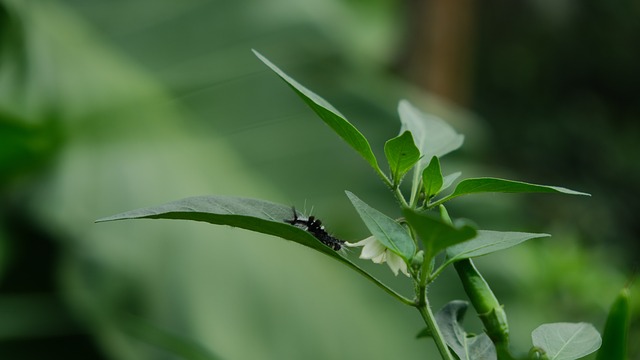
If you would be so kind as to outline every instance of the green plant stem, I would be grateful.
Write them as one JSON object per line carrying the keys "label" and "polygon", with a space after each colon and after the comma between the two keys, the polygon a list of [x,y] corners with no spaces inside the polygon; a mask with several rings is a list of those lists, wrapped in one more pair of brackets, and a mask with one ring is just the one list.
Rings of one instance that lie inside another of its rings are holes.
{"label": "green plant stem", "polygon": [[426,209],[431,209],[440,205],[444,204],[444,203],[452,198],[451,196],[447,196],[447,197],[442,198],[432,203],[430,203],[426,205]]}
{"label": "green plant stem", "polygon": [[385,185],[392,189],[393,189],[398,186],[394,186],[393,182],[391,181],[389,177],[386,176],[383,172],[378,170],[377,172],[381,179]]}
{"label": "green plant stem", "polygon": [[442,358],[446,360],[455,360],[451,353],[435,320],[435,316],[431,310],[426,293],[424,286],[420,286],[420,290],[421,294],[419,303],[417,307],[418,310],[422,316],[427,326],[430,330],[435,343],[440,353]]}
{"label": "green plant stem", "polygon": [[445,261],[428,276],[427,282],[431,282],[435,280],[444,270],[447,266],[451,264],[451,262],[449,261]]}
{"label": "green plant stem", "polygon": [[394,195],[399,202],[400,202],[403,207],[408,207],[409,205],[403,195],[398,186],[394,186],[396,187],[392,187],[392,188]]}

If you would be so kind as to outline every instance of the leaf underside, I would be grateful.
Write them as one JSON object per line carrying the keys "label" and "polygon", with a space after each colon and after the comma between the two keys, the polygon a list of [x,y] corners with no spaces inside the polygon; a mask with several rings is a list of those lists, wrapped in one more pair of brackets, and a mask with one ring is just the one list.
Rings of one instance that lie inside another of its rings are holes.
{"label": "leaf underside", "polygon": [[591,324],[585,323],[553,323],[541,325],[532,332],[532,342],[534,346],[544,349],[547,355],[550,360],[569,360],[578,359],[587,355],[597,350],[600,346],[602,341],[598,332]]}
{"label": "leaf underside", "polygon": [[298,227],[285,223],[285,220],[293,218],[293,211],[291,207],[262,200],[228,196],[196,196],[175,201],[157,206],[134,210],[99,219],[95,222],[105,222],[132,219],[170,219],[200,221],[220,225],[226,225],[245,229],[278,237],[295,242],[318,251],[335,259],[350,267],[376,284],[395,297],[404,298],[399,294],[391,289],[338,252],[323,244],[310,233]]}
{"label": "leaf underside", "polygon": [[157,206],[133,210],[100,219],[96,222],[103,222],[130,219],[173,219],[199,221],[220,225],[227,225],[276,236],[293,241],[331,255],[336,252],[321,243],[305,230],[288,224],[284,220],[293,218],[293,211],[291,207],[262,200],[228,196],[198,196],[182,199]]}
{"label": "leaf underside", "polygon": [[444,338],[448,345],[461,360],[493,360],[497,359],[495,347],[486,333],[475,335],[468,334],[460,324],[468,307],[467,301],[455,300],[445,305],[443,308],[436,313],[435,318]]}

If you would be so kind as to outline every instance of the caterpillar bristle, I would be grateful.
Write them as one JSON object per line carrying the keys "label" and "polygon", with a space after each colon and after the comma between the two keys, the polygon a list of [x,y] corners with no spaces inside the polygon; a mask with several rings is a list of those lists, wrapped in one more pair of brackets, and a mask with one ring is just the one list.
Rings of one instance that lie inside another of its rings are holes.
{"label": "caterpillar bristle", "polygon": [[322,225],[322,222],[314,216],[310,216],[307,218],[300,217],[293,206],[292,208],[293,219],[284,219],[285,222],[303,229],[311,234],[322,243],[335,251],[339,251],[343,250],[345,241],[339,239],[329,234]]}

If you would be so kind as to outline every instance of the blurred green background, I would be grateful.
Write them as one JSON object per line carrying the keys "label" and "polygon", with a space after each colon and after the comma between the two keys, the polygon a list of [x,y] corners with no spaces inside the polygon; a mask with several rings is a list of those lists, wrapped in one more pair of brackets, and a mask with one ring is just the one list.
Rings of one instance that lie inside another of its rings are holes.
{"label": "blurred green background", "polygon": [[[593,197],[485,195],[453,202],[450,214],[473,219],[484,229],[548,232],[554,235],[477,261],[508,312],[515,344],[525,351],[529,345],[529,333],[542,322],[589,321],[601,329],[607,309],[639,260],[640,119],[640,4],[631,0],[585,0],[468,1],[256,0],[127,0],[2,0],[0,12],[0,359],[172,359],[176,358],[281,359],[424,359],[437,354],[432,342],[413,338],[423,326],[415,310],[400,304],[342,265],[296,244],[245,231],[190,222],[151,221],[93,224],[96,218],[193,195],[224,194],[266,199],[314,211],[338,237],[353,241],[368,235],[342,192],[347,189],[394,216],[394,200],[365,163],[314,116],[296,96],[250,53],[253,47],[340,109],[369,139],[378,155],[385,140],[398,133],[397,101],[404,98],[452,123],[467,139],[462,150],[443,159],[445,174],[462,169],[464,176],[498,176],[589,191]],[[447,271],[430,291],[435,308],[464,295],[453,274]],[[381,267],[369,268],[404,292],[410,284]],[[632,294],[634,317],[630,339],[640,338],[637,316],[640,304],[637,290]],[[639,343],[630,344],[632,358],[640,358]],[[472,331],[482,329],[472,315],[467,322]]]}

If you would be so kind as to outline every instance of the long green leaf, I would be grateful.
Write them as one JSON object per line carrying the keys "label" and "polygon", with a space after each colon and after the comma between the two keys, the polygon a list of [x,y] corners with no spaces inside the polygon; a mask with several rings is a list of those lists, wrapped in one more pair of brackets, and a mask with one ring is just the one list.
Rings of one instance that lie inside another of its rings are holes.
{"label": "long green leaf", "polygon": [[478,257],[509,248],[531,239],[551,236],[549,234],[537,233],[511,232],[507,232],[483,230],[478,230],[476,237],[468,241],[447,248],[447,262],[454,262],[462,259]]}
{"label": "long green leaf", "polygon": [[347,191],[347,195],[367,227],[371,232],[374,237],[392,251],[408,261],[414,256],[416,249],[415,244],[412,239],[406,228],[393,219],[373,208],[368,205],[352,193]]}
{"label": "long green leaf", "polygon": [[379,174],[384,177],[369,143],[365,137],[336,109],[323,98],[308,89],[289,76],[257,51],[253,50],[254,54],[265,64],[290,86],[317,115],[368,162],[374,169]]}
{"label": "long green leaf", "polygon": [[228,225],[275,236],[292,241],[316,250],[337,260],[350,267],[373,282],[391,295],[411,306],[412,302],[388,287],[355,264],[331,248],[323,244],[310,233],[298,227],[289,224],[284,221],[293,217],[293,212],[291,207],[262,200],[225,196],[198,196],[183,199],[157,206],[134,210],[99,219],[95,222],[104,222],[131,219],[170,219],[200,221],[220,225]]}
{"label": "long green leaf", "polygon": [[581,195],[590,196],[589,194],[568,189],[561,187],[533,184],[517,181],[494,178],[471,178],[463,180],[459,183],[451,194],[430,205],[430,207],[436,206],[459,196],[477,193],[560,193],[574,195]]}
{"label": "long green leaf", "polygon": [[322,252],[333,255],[334,251],[318,241],[309,233],[284,221],[293,217],[292,207],[261,200],[227,196],[196,196],[175,201],[157,206],[134,210],[99,219],[96,222],[102,222],[129,219],[174,219],[200,221],[221,225],[227,225],[246,229],[275,236],[294,241]]}
{"label": "long green leaf", "polygon": [[532,339],[533,345],[544,350],[549,360],[571,360],[578,359],[596,351],[600,346],[602,341],[600,336],[596,329],[591,324],[585,323],[553,323],[541,325],[532,332]]}
{"label": "long green leaf", "polygon": [[388,161],[394,185],[398,186],[404,176],[416,163],[420,157],[420,152],[416,147],[412,136],[410,132],[406,131],[400,135],[387,141],[384,147],[384,151]]}

